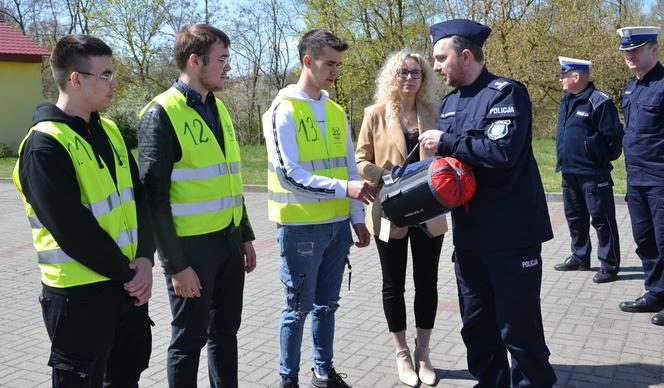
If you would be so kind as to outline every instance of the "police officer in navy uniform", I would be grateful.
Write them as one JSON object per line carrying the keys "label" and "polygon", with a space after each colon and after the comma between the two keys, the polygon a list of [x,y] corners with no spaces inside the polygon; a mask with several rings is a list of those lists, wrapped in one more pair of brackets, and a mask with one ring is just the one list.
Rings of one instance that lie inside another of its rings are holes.
{"label": "police officer in navy uniform", "polygon": [[616,30],[621,38],[620,49],[624,55],[626,64],[635,74],[628,82],[623,92],[622,106],[625,126],[624,145],[625,159],[627,171],[627,202],[630,215],[637,254],[642,261],[645,278],[645,294],[633,301],[628,301],[620,303],[620,310],[627,312],[659,312],[652,317],[652,323],[664,326],[664,277],[664,214],[661,210],[664,205],[664,118],[664,67],[659,63],[657,37],[660,27],[627,27]]}
{"label": "police officer in navy uniform", "polygon": [[[540,306],[540,294],[542,270],[541,243],[552,238],[552,231],[540,176],[531,146],[532,107],[526,88],[516,81],[491,74],[484,66],[482,45],[492,30],[483,25],[466,19],[455,19],[433,25],[430,29],[435,63],[434,70],[442,75],[447,85],[456,88],[444,98],[439,114],[438,129],[424,132],[420,137],[420,145],[443,156],[452,156],[473,165],[477,181],[477,190],[467,209],[462,206],[452,211],[455,252],[454,256],[460,307],[463,324],[461,334],[467,349],[468,370],[479,382],[478,387],[551,387],[556,381],[555,373],[548,360],[550,353],[545,343]],[[511,354],[511,374],[506,351]]]}
{"label": "police officer in navy uniform", "polygon": [[565,214],[570,232],[572,254],[562,263],[555,265],[555,269],[560,271],[581,270],[589,270],[591,249],[589,230],[591,218],[598,237],[598,257],[601,264],[600,269],[593,278],[594,283],[603,283],[615,281],[619,270],[620,260],[619,240],[615,212],[611,174],[612,166],[610,161],[617,159],[621,154],[623,132],[616,107],[606,94],[598,90],[590,80],[590,61],[564,57],[558,57],[561,66],[560,79],[564,93],[561,100],[557,126],[556,146],[557,150],[557,161],[556,172],[562,172],[562,190]]}

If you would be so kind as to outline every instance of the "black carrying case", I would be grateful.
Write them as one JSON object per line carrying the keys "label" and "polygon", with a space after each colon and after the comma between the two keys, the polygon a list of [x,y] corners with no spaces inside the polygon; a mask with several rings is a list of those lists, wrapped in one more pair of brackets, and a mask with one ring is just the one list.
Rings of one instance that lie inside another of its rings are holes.
{"label": "black carrying case", "polygon": [[386,183],[381,190],[379,198],[383,210],[388,219],[395,225],[401,227],[418,225],[437,217],[451,210],[451,208],[442,203],[431,183],[431,175],[436,172],[431,171],[432,163],[435,158],[430,158],[410,165],[411,160],[419,148],[419,144],[409,154],[403,167],[394,175],[392,183]]}

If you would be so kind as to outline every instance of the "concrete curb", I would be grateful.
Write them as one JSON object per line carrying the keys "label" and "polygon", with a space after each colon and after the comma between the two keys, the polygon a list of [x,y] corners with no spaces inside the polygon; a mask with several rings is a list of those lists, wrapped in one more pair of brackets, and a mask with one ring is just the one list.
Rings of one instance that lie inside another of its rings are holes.
{"label": "concrete curb", "polygon": [[[263,193],[267,192],[267,185],[258,185],[248,184],[243,186],[244,191],[247,192]],[[547,202],[556,203],[562,202],[562,192],[547,192],[545,194]],[[624,195],[614,195],[615,203],[621,205],[625,205]],[[13,180],[9,177],[0,177],[0,181],[10,181]]]}
{"label": "concrete curb", "polygon": [[263,192],[267,192],[267,186],[265,185],[254,185],[246,184],[248,185],[243,185],[243,190],[246,192],[257,192],[261,193]]}
{"label": "concrete curb", "polygon": [[[556,203],[562,203],[562,192],[547,192],[545,194],[547,202]],[[244,191],[249,192],[267,192],[267,186],[263,185],[244,185]],[[624,195],[614,195],[614,199],[615,203],[621,205],[625,205],[626,203],[624,199]]]}
{"label": "concrete curb", "polygon": [[[561,203],[563,202],[562,193],[560,192],[546,192],[545,194],[547,203]],[[614,200],[615,204],[620,205],[626,205],[625,196],[625,194],[616,194],[618,195],[614,195]]]}

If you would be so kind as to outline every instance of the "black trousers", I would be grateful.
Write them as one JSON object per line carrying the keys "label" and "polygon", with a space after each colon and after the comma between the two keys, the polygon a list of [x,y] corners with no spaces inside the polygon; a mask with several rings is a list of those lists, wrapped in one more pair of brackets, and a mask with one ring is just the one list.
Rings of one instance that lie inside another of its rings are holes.
{"label": "black trousers", "polygon": [[183,298],[175,295],[170,276],[166,276],[167,289],[173,318],[171,342],[168,349],[167,364],[167,374],[170,387],[193,388],[197,386],[197,375],[201,350],[207,342],[209,380],[212,387],[238,387],[238,364],[237,333],[240,328],[243,299],[244,273],[244,253],[241,232],[236,227],[204,235],[179,238],[191,266],[197,274],[203,288],[199,298]]}
{"label": "black trousers", "polygon": [[[489,252],[484,251],[472,252],[455,251],[455,269],[459,297],[460,311],[463,323],[461,334],[467,349],[468,370],[478,381],[477,387],[524,387],[543,388],[552,387],[556,380],[555,373],[548,360],[550,352],[545,342],[542,321],[540,295],[542,271],[541,245],[531,247]],[[511,369],[507,357],[508,350],[511,356]]]}
{"label": "black trousers", "polygon": [[641,186],[627,185],[627,201],[634,240],[636,244],[636,252],[642,262],[644,273],[644,280],[646,292],[643,297],[651,301],[664,302],[664,186]]}
{"label": "black trousers", "polygon": [[407,236],[400,239],[390,239],[387,243],[375,237],[381,265],[383,283],[382,290],[384,311],[390,332],[398,332],[406,329],[406,308],[404,299],[408,241],[410,240],[411,250],[413,261],[413,278],[415,286],[415,292],[414,309],[417,328],[432,329],[434,325],[438,300],[437,292],[438,264],[444,236],[429,237],[418,228],[409,228]]}
{"label": "black trousers", "polygon": [[609,174],[589,175],[572,174],[562,173],[562,185],[564,209],[570,233],[572,254],[589,266],[591,259],[590,224],[596,231],[598,239],[598,258],[601,264],[601,268],[612,273],[618,273],[620,264],[620,253],[618,229],[616,221],[614,200],[612,187],[613,183]]}
{"label": "black trousers", "polygon": [[89,285],[60,289],[43,285],[40,301],[47,332],[52,344],[48,364],[52,369],[52,386],[58,388],[87,388],[106,387],[129,388],[137,387],[141,372],[147,368],[151,352],[151,330],[147,304],[137,307],[133,305],[134,301],[119,283],[108,281]]}

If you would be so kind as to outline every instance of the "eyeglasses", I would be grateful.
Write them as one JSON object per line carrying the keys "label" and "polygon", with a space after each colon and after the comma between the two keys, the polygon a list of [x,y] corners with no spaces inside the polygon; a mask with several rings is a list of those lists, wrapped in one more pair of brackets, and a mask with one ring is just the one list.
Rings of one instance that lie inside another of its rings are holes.
{"label": "eyeglasses", "polygon": [[417,70],[410,70],[403,68],[396,73],[403,79],[407,79],[409,74],[410,75],[412,79],[417,79],[421,78],[422,74],[421,70],[415,69]]}
{"label": "eyeglasses", "polygon": [[[217,60],[221,63],[221,67],[224,68],[228,65],[229,67],[231,62],[231,58],[230,56],[226,56],[226,57],[217,58]],[[207,55],[201,55],[200,57],[210,58],[209,57],[209,55],[205,54]]]}
{"label": "eyeglasses", "polygon": [[559,74],[559,79],[569,78],[575,75],[576,73],[572,70],[574,69],[570,69],[568,70],[561,70]]}
{"label": "eyeglasses", "polygon": [[105,72],[97,75],[92,73],[81,71],[76,71],[80,74],[89,76],[93,76],[110,83],[111,82],[115,79],[115,73],[113,72]]}

